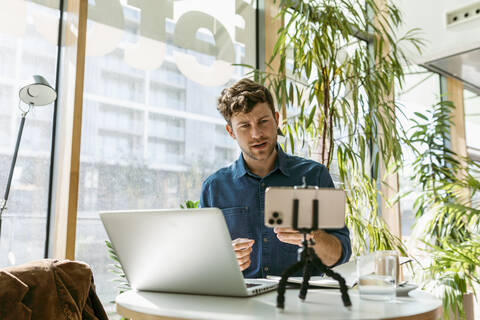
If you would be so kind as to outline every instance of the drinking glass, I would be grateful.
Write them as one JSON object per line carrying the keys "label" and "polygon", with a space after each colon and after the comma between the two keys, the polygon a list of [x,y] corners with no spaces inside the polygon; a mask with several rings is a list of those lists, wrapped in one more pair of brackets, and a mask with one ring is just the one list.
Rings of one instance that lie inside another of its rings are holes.
{"label": "drinking glass", "polygon": [[357,257],[357,265],[358,287],[361,299],[387,301],[394,299],[396,295],[396,287],[398,271],[398,254],[394,251],[377,251],[377,252],[364,256]]}

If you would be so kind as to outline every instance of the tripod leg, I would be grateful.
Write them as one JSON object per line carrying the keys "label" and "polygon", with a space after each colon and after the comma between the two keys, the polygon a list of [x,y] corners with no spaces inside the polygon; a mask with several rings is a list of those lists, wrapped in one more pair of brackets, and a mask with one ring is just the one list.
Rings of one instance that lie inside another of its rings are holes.
{"label": "tripod leg", "polygon": [[328,276],[338,281],[339,282],[342,299],[343,303],[345,307],[349,307],[352,305],[350,299],[348,292],[348,287],[347,289],[346,283],[343,277],[339,274],[333,271],[329,268],[325,266],[319,257],[314,254],[312,257],[312,260],[314,264],[320,271],[324,273]]}
{"label": "tripod leg", "polygon": [[309,285],[309,281],[310,279],[313,266],[310,258],[307,258],[304,268],[303,279],[299,295],[300,300],[305,300],[307,292]]}
{"label": "tripod leg", "polygon": [[287,268],[283,274],[278,286],[277,295],[277,308],[280,309],[284,309],[284,304],[285,298],[284,296],[286,288],[286,284],[288,279],[290,275],[294,274],[297,271],[301,269],[301,268],[305,263],[304,261],[300,261],[296,263]]}

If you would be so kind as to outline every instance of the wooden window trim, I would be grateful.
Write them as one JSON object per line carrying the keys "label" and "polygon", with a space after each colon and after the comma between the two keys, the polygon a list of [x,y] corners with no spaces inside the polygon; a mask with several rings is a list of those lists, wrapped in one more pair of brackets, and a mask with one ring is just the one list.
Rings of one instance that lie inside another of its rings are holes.
{"label": "wooden window trim", "polygon": [[[56,119],[59,130],[56,138],[57,150],[55,154],[53,188],[54,188],[53,207],[54,220],[53,237],[53,258],[75,260],[75,245],[77,218],[78,190],[80,162],[80,152],[82,121],[84,77],[86,42],[86,31],[88,12],[88,0],[71,0],[65,10],[66,18],[63,30],[64,37],[62,45],[64,49],[64,54],[61,66],[60,79],[61,83],[59,95],[59,114]],[[77,34],[73,34],[71,30],[77,30]]]}

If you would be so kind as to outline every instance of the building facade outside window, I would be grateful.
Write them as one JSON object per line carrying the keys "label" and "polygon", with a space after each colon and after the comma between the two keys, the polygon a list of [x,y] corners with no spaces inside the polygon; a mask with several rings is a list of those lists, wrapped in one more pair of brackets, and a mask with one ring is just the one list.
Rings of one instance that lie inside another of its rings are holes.
{"label": "building facade outside window", "polygon": [[[19,99],[18,92],[21,87],[33,82],[32,75],[42,75],[55,88],[58,28],[60,14],[58,1],[49,1],[49,6],[41,5],[32,1],[7,1],[1,4],[0,17],[0,191],[2,202],[6,185],[20,121]],[[48,201],[49,177],[53,115],[54,105],[35,108],[27,115],[8,201],[8,210],[2,217],[0,245],[0,266],[17,265],[31,260],[43,258],[46,238],[46,221]]]}
{"label": "building facade outside window", "polygon": [[255,1],[234,0],[196,1],[142,1],[133,5],[126,1],[90,2],[87,30],[86,62],[76,249],[76,259],[85,261],[93,268],[98,293],[108,311],[113,311],[112,301],[117,293],[114,274],[109,271],[111,262],[105,244],[107,237],[98,215],[99,211],[166,208],[178,208],[187,200],[199,200],[202,180],[217,169],[235,160],[239,154],[236,144],[225,131],[225,122],[216,109],[216,100],[223,88],[243,77],[249,70],[232,64],[256,65],[255,56]]}

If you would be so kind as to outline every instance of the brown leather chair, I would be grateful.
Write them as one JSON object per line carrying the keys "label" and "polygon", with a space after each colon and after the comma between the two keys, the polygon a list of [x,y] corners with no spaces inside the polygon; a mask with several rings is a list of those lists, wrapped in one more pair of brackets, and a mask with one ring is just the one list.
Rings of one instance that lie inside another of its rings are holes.
{"label": "brown leather chair", "polygon": [[43,259],[44,260],[33,261],[22,265],[0,269],[0,319],[13,319],[17,320],[32,319],[88,319],[109,320],[96,293],[91,268],[86,264],[78,261]]}

